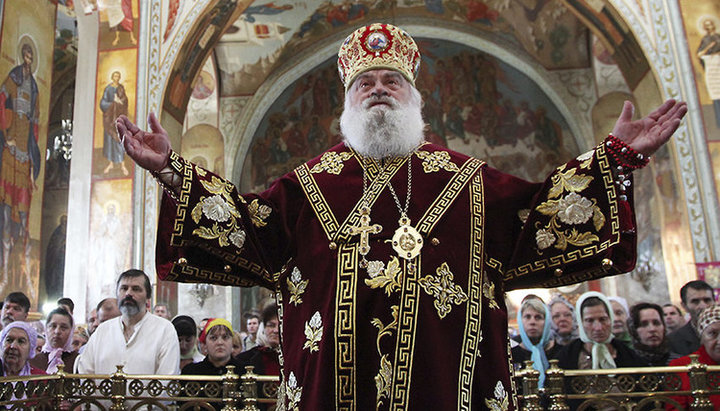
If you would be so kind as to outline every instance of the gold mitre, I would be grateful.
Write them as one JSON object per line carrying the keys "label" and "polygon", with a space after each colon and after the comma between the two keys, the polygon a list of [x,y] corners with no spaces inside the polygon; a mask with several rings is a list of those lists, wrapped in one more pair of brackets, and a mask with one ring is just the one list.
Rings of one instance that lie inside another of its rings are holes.
{"label": "gold mitre", "polygon": [[338,70],[346,91],[358,75],[369,70],[378,69],[386,69],[398,71],[414,86],[421,59],[417,45],[410,35],[400,28],[388,24],[375,23],[359,28],[346,38],[338,53]]}

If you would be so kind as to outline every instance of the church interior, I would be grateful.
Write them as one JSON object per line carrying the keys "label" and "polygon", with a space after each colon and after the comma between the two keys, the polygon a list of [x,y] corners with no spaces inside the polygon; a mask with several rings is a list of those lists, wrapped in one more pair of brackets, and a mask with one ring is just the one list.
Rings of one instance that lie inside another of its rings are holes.
{"label": "church interior", "polygon": [[[678,302],[680,285],[698,277],[720,289],[720,48],[712,49],[720,23],[720,3],[707,0],[194,0],[1,0],[0,63],[4,93],[15,73],[29,68],[37,86],[29,92],[35,105],[32,124],[11,123],[12,107],[0,119],[6,136],[28,126],[36,144],[29,148],[34,167],[25,189],[30,201],[18,219],[10,218],[4,225],[1,293],[21,290],[29,296],[36,313],[62,296],[74,299],[78,322],[102,298],[113,295],[117,274],[133,267],[155,276],[155,241],[160,189],[152,176],[134,165],[122,149],[113,121],[122,113],[143,127],[150,112],[156,113],[172,138],[173,148],[185,158],[231,180],[244,192],[262,191],[272,181],[342,140],[338,124],[344,92],[336,67],[338,45],[357,27],[382,21],[402,27],[417,40],[423,57],[417,84],[423,98],[428,140],[483,160],[495,168],[530,181],[541,181],[557,166],[593,148],[608,135],[625,99],[634,103],[638,119],[669,97],[688,102],[689,113],[670,143],[654,156],[649,166],[635,174],[635,202],[638,224],[638,264],[631,273],[558,289],[532,291],[544,297],[559,292],[570,296],[591,290],[654,303]],[[240,313],[256,306],[270,292],[202,284],[179,284],[157,280],[153,302],[167,302],[173,311],[198,317],[221,316],[240,326]],[[525,294],[508,295],[512,306]]]}

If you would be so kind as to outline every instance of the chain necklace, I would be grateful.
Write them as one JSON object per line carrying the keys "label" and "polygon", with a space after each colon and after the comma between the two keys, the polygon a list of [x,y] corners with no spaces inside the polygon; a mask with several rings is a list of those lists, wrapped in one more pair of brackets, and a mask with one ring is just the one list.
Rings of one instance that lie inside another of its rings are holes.
{"label": "chain necklace", "polygon": [[[399,225],[394,234],[391,241],[392,246],[400,258],[408,260],[415,258],[420,252],[423,245],[423,241],[422,237],[416,229],[411,226],[411,221],[408,215],[409,206],[412,193],[412,152],[407,158],[408,178],[407,196],[403,207],[390,181],[388,181],[388,187],[400,214]],[[379,227],[375,233],[379,232],[383,228],[379,225],[369,226],[369,214],[370,208],[368,204],[363,204],[360,209],[361,215],[361,226],[353,229],[360,231],[362,227],[367,226],[370,230],[374,227]],[[367,267],[367,263],[366,256],[369,251],[369,242],[363,243],[363,236],[361,235],[360,253],[362,256],[361,267]],[[366,169],[363,167],[363,194],[367,191],[368,182]],[[386,166],[383,161],[382,167],[377,167],[381,170],[378,179],[386,170]],[[373,165],[377,165],[374,159],[370,159]]]}

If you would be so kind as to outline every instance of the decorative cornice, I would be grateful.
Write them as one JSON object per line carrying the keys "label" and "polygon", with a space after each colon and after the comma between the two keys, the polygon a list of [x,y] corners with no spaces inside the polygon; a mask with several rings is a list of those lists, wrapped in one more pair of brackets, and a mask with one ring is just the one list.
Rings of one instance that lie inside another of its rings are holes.
{"label": "decorative cornice", "polygon": [[674,33],[683,33],[684,29],[678,2],[670,0],[650,0],[648,13],[652,23],[652,32],[643,30],[649,26],[638,18],[638,14],[622,0],[608,0],[624,18],[643,49],[654,72],[664,98],[677,98],[687,101],[689,112],[685,120],[673,137],[672,142],[676,155],[685,196],[690,233],[696,262],[711,261],[718,258],[717,253],[720,249],[720,221],[717,214],[718,202],[714,189],[714,181],[711,173],[703,173],[699,171],[712,169],[704,136],[701,109],[695,87],[693,76],[678,76],[677,73],[693,73],[690,62],[688,46],[684,38],[678,39]]}

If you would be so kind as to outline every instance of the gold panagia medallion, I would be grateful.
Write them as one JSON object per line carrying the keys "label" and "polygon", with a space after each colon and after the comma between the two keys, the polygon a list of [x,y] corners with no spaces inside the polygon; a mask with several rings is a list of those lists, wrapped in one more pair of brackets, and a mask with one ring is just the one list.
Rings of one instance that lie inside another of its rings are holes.
{"label": "gold panagia medallion", "polygon": [[415,228],[410,225],[410,219],[406,217],[402,217],[399,221],[399,228],[396,230],[392,239],[392,247],[397,253],[399,257],[408,260],[415,258],[420,252],[423,246],[423,239],[419,232]]}

